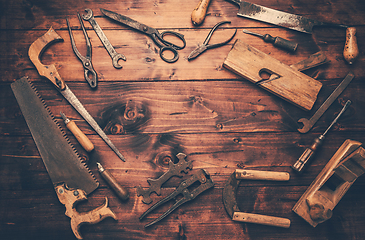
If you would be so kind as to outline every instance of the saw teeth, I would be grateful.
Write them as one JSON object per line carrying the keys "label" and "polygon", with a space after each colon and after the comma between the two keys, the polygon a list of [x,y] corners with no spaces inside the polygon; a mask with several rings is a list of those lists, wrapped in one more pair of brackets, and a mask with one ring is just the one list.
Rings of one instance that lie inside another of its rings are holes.
{"label": "saw teeth", "polygon": [[99,183],[94,175],[85,162],[86,161],[83,161],[80,155],[77,150],[71,142],[69,138],[66,133],[62,127],[56,119],[46,103],[36,88],[33,84],[29,79],[29,77],[26,77],[27,81],[29,82],[30,86],[33,90],[37,96],[41,101],[44,107],[47,111],[49,115],[50,115],[53,121],[54,121],[61,132],[63,136],[71,147],[82,165],[84,166],[95,181],[98,185]]}

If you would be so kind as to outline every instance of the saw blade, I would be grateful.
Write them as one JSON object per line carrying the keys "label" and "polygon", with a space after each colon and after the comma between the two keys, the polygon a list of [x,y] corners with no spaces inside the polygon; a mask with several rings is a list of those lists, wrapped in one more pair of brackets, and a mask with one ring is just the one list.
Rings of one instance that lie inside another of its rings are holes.
{"label": "saw blade", "polygon": [[10,85],[15,96],[41,156],[45,166],[55,187],[61,184],[66,184],[67,188],[84,190],[87,195],[94,191],[99,185],[92,173],[81,159],[76,150],[73,146],[45,103],[41,98],[34,86],[28,81],[28,77],[23,77]]}
{"label": "saw blade", "polygon": [[237,0],[227,0],[235,3],[240,6],[239,12],[236,15],[268,23],[287,28],[308,34],[312,34],[314,26],[328,26],[345,28],[349,27],[344,25],[339,24],[327,23],[307,18],[306,17],[277,10],[243,1]]}

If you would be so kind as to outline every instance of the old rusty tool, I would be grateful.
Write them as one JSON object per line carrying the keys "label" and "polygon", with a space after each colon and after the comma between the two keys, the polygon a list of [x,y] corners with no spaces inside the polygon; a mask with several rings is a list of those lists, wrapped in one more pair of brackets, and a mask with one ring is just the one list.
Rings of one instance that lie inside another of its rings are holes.
{"label": "old rusty tool", "polygon": [[[158,30],[136,21],[126,16],[104,9],[99,10],[107,17],[132,28],[149,36],[155,43],[160,49],[159,53],[162,60],[169,63],[173,63],[177,61],[179,57],[177,50],[185,49],[186,43],[185,39],[183,35],[177,32],[171,31],[164,31],[160,33]],[[172,36],[181,41],[183,45],[179,46],[175,44],[164,39],[166,35]],[[171,59],[164,56],[164,51],[170,51],[175,55]]]}
{"label": "old rusty tool", "polygon": [[111,57],[114,68],[119,69],[123,66],[119,64],[119,60],[122,60],[126,61],[126,57],[122,54],[121,53],[117,53],[116,51],[104,33],[99,25],[94,18],[92,10],[87,8],[86,10],[85,8],[86,15],[82,15],[82,18],[90,23],[100,40],[103,44],[105,48],[110,56]]}
{"label": "old rusty tool", "polygon": [[309,120],[305,118],[302,118],[297,121],[300,122],[304,125],[302,127],[297,130],[301,133],[307,133],[314,125],[324,113],[332,104],[337,98],[345,89],[352,80],[354,78],[354,74],[350,71],[347,76],[344,79],[331,94],[315,113]]}
{"label": "old rusty tool", "polygon": [[[298,15],[288,13],[269,8],[255,4],[239,0],[225,0],[233,3],[238,5],[240,8],[237,14],[239,16],[248,18],[272,24],[290,29],[309,34],[312,34],[314,26],[333,27],[346,28],[350,27],[345,25],[340,24],[326,23],[311,19]],[[356,38],[354,38],[354,34],[349,34],[346,38],[349,44],[345,46],[343,55],[344,55],[346,61],[347,60],[346,56],[354,52],[354,55],[349,63],[352,64],[353,60],[358,56],[358,52],[350,50],[358,46],[357,45]],[[354,26],[350,28],[355,29]]]}
{"label": "old rusty tool", "polygon": [[106,143],[118,156],[122,161],[126,161],[123,156],[107,136],[94,119],[84,107],[62,79],[59,74],[54,64],[48,65],[43,65],[40,60],[42,54],[46,49],[49,45],[56,41],[63,41],[62,37],[57,34],[51,27],[46,33],[31,44],[28,51],[28,55],[30,59],[36,68],[39,74],[44,77],[51,81],[56,88],[75,109],[89,124],[99,135]]}
{"label": "old rusty tool", "polygon": [[[82,28],[86,42],[86,55],[85,57],[81,55],[81,54],[78,50],[75,43],[72,32],[69,22],[67,18],[66,19],[67,24],[70,37],[71,43],[72,48],[75,54],[79,59],[82,63],[84,68],[84,76],[86,81],[87,81],[91,88],[95,89],[97,86],[98,81],[98,77],[96,72],[94,69],[91,61],[92,49],[91,43],[86,31],[83,23],[79,14],[77,13],[78,18]],[[92,78],[88,77],[91,76]]]}
{"label": "old rusty tool", "polygon": [[[183,182],[177,187],[175,191],[165,198],[161,200],[152,206],[145,212],[141,216],[139,219],[141,220],[149,213],[155,209],[171,200],[176,199],[177,196],[182,195],[183,197],[176,201],[173,206],[172,206],[164,213],[159,217],[145,226],[148,227],[158,222],[164,218],[176,209],[183,204],[196,198],[200,194],[208,189],[213,187],[214,185],[209,173],[203,169],[199,169],[199,171]],[[201,184],[194,188],[189,186],[195,186],[195,183]]]}
{"label": "old rusty tool", "polygon": [[117,219],[115,214],[108,208],[108,199],[105,197],[105,204],[91,211],[79,213],[76,209],[76,204],[81,201],[86,200],[88,195],[98,188],[99,184],[86,165],[82,161],[80,157],[56,121],[49,109],[41,98],[36,89],[32,86],[27,77],[24,77],[11,84],[11,87],[37,147],[40,155],[48,172],[59,200],[66,208],[65,215],[71,218],[71,227],[73,232],[78,239],[82,239],[79,230],[80,226],[85,223],[93,224],[99,222],[108,216]]}
{"label": "old rusty tool", "polygon": [[[238,39],[237,39],[225,60],[223,66],[229,70],[250,81],[260,87],[305,110],[311,110],[317,98],[317,96],[322,86],[322,83],[289,66],[251,46]],[[270,77],[262,77],[264,73]]]}
{"label": "old rusty tool", "polygon": [[224,187],[222,196],[225,209],[228,214],[232,219],[234,221],[259,224],[279,227],[288,228],[290,227],[290,220],[286,218],[276,217],[265,215],[241,212],[239,208],[237,203],[236,196],[237,190],[240,183],[239,179],[262,180],[288,181],[290,177],[289,173],[283,172],[260,171],[244,170],[237,170],[230,175],[230,176]]}
{"label": "old rusty tool", "polygon": [[296,162],[292,165],[292,169],[299,173],[300,173],[304,170],[305,166],[307,166],[317,150],[319,149],[323,142],[327,133],[337,121],[339,118],[345,111],[351,103],[351,102],[352,101],[348,100],[340,112],[337,116],[332,122],[323,134],[322,134],[314,140],[310,147],[306,148],[306,149]]}
{"label": "old rusty tool", "polygon": [[103,178],[114,191],[121,200],[124,201],[128,200],[129,196],[128,190],[120,185],[111,173],[107,170],[98,162],[97,163],[98,171]]}
{"label": "old rusty tool", "polygon": [[292,210],[306,221],[312,226],[314,227],[332,217],[333,210],[358,177],[365,173],[365,149],[361,142],[347,139],[340,147],[326,165],[295,205]]}
{"label": "old rusty tool", "polygon": [[75,122],[66,117],[64,113],[60,112],[60,114],[66,126],[72,133],[76,138],[81,145],[87,152],[92,152],[90,151],[94,150],[94,146],[92,142],[89,139],[78,127]]}
{"label": "old rusty tool", "polygon": [[151,197],[150,199],[150,194],[154,192],[159,196],[161,195],[161,186],[172,177],[175,176],[182,177],[183,173],[187,173],[188,171],[192,169],[192,161],[188,160],[186,160],[186,155],[182,153],[180,153],[176,155],[179,161],[175,164],[170,160],[169,163],[169,170],[162,175],[157,179],[148,179],[147,181],[150,185],[149,189],[144,190],[140,185],[137,188],[137,196],[143,196],[143,197],[142,201],[146,204],[150,204],[152,201]]}
{"label": "old rusty tool", "polygon": [[208,8],[211,1],[212,0],[200,0],[198,4],[193,11],[191,15],[191,19],[192,23],[196,26],[200,25],[204,21],[207,11]]}
{"label": "old rusty tool", "polygon": [[243,32],[249,34],[260,37],[261,38],[266,42],[271,43],[274,45],[272,46],[278,47],[291,52],[295,52],[298,46],[298,43],[293,42],[280,37],[273,37],[269,34],[264,34],[264,35],[253,32],[247,30],[243,30]]}
{"label": "old rusty tool", "polygon": [[210,31],[208,35],[202,45],[199,46],[189,54],[188,59],[189,61],[196,58],[197,57],[204,52],[209,49],[216,48],[224,45],[231,41],[234,37],[237,31],[237,28],[234,33],[230,38],[225,41],[221,43],[213,44],[208,44],[214,32],[220,25],[228,23],[232,23],[229,21],[223,21],[218,23],[210,30]]}

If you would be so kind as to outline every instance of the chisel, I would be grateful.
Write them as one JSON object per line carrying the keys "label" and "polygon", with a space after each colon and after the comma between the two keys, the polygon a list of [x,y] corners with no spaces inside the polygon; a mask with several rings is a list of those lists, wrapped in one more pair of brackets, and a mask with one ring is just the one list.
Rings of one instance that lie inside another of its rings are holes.
{"label": "chisel", "polygon": [[291,52],[295,52],[297,48],[298,44],[294,42],[284,39],[280,37],[273,37],[269,34],[267,34],[263,35],[246,30],[243,30],[243,32],[249,34],[260,37],[261,38],[266,42],[271,43],[275,46],[286,50]]}

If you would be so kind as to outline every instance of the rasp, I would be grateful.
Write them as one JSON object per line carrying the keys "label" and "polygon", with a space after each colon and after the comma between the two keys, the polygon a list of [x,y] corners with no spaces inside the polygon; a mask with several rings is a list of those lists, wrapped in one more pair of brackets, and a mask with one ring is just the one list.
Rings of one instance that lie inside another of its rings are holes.
{"label": "rasp", "polygon": [[107,207],[107,197],[104,205],[88,212],[80,213],[76,211],[75,206],[76,202],[87,200],[86,196],[95,190],[99,185],[90,171],[82,161],[80,157],[58,124],[54,119],[53,115],[40,97],[36,89],[32,86],[27,77],[24,77],[11,84],[11,87],[37,147],[41,157],[48,172],[60,202],[65,205],[66,209],[65,215],[71,218],[71,227],[76,237],[82,239],[78,229],[82,223],[96,223],[107,217],[112,217],[116,219],[115,214]]}
{"label": "rasp", "polygon": [[279,26],[306,33],[311,34],[314,26],[329,26],[336,27],[347,28],[349,27],[344,25],[338,24],[326,23],[311,19],[298,15],[288,13],[269,8],[255,4],[243,1],[237,0],[225,0],[237,4],[240,8],[237,14],[239,16],[245,17],[256,20],[261,21]]}
{"label": "rasp", "polygon": [[51,81],[57,89],[65,98],[89,124],[118,156],[121,160],[125,161],[125,158],[123,156],[107,136],[94,119],[84,107],[81,103],[68,87],[62,79],[59,74],[54,64],[48,65],[43,65],[40,61],[41,55],[50,44],[56,41],[63,41],[62,37],[57,34],[52,27],[44,35],[31,44],[29,48],[28,53],[30,59],[37,69],[39,74],[45,77]]}

